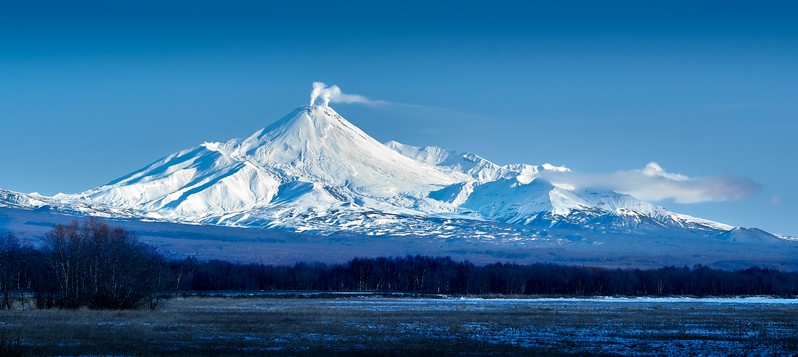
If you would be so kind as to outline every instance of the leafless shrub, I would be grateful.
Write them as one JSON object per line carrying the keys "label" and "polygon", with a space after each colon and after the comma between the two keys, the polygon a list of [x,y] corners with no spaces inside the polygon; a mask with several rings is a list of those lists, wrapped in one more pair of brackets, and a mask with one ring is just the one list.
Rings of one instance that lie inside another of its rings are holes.
{"label": "leafless shrub", "polygon": [[159,300],[158,293],[166,282],[162,273],[165,264],[162,258],[153,247],[139,242],[135,236],[119,227],[112,227],[96,219],[89,219],[81,226],[75,221],[68,225],[58,225],[45,236],[43,249],[54,284],[47,291],[39,292],[55,306],[69,308],[87,307],[120,309],[135,308],[145,301],[150,308],[155,308]]}

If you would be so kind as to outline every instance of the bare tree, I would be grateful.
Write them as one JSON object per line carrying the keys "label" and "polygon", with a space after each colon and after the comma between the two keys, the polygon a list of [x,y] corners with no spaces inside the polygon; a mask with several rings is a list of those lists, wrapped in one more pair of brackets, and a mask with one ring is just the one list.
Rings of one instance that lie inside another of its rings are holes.
{"label": "bare tree", "polygon": [[23,250],[19,240],[13,233],[8,233],[0,237],[0,307],[7,309],[11,309],[14,303],[15,299],[21,292],[24,287],[25,259]]}
{"label": "bare tree", "polygon": [[163,283],[162,273],[164,264],[163,259],[153,247],[139,242],[135,236],[120,227],[112,227],[97,219],[85,220],[82,226],[75,221],[68,225],[58,225],[44,237],[44,250],[49,257],[49,264],[58,283],[57,306],[72,308],[83,306],[121,309],[137,307],[143,301],[147,299],[150,306],[154,307],[152,297],[159,292]]}

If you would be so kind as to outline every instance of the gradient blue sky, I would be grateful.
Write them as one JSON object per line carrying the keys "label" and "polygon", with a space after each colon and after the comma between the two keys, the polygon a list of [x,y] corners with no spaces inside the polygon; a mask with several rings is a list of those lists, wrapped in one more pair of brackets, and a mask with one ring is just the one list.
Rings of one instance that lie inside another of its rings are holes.
{"label": "gradient blue sky", "polygon": [[750,178],[762,185],[762,190],[748,200],[694,204],[658,203],[672,210],[740,226],[754,226],[778,233],[798,235],[798,193],[796,159],[798,139],[798,6],[789,1],[698,1],[406,2],[361,2],[169,1],[34,1],[0,3],[0,188],[46,194],[79,192],[106,183],[170,153],[202,143],[246,136],[307,102],[311,81],[340,85],[344,91],[411,106],[333,105],[342,115],[381,141],[394,140],[415,145],[437,145],[475,152],[498,163],[554,163],[582,172],[602,173],[641,168],[653,160],[669,171],[693,177],[732,175]]}

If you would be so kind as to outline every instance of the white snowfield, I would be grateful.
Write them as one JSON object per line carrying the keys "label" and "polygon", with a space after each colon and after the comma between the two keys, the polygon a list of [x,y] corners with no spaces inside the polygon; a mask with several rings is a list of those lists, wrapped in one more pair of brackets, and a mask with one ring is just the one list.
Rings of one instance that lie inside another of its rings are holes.
{"label": "white snowfield", "polygon": [[598,232],[700,231],[710,234],[732,234],[734,227],[667,211],[662,207],[611,191],[578,189],[550,183],[540,176],[545,171],[569,172],[569,168],[552,165],[498,165],[478,155],[431,146],[420,148],[391,141],[383,145],[353,125],[328,106],[315,105],[298,108],[276,122],[244,139],[207,143],[175,153],[106,185],[78,194],[47,197],[0,191],[0,205],[28,208],[48,206],[64,211],[115,217],[132,217],[183,223],[254,227],[277,227],[322,233],[349,232],[372,234],[416,235],[449,237],[472,221],[480,229],[469,233],[491,238],[502,232],[491,231],[490,221],[503,225],[546,228],[575,226]]}

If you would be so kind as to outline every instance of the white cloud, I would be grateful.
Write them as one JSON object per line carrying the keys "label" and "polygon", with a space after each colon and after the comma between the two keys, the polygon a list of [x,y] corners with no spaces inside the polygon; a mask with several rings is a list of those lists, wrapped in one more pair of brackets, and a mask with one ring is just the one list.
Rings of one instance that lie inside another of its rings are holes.
{"label": "white cloud", "polygon": [[312,106],[316,104],[317,100],[322,100],[321,105],[325,106],[329,106],[330,103],[342,103],[349,104],[354,103],[370,105],[381,105],[388,104],[388,102],[380,100],[373,100],[361,95],[343,93],[341,89],[336,85],[327,86],[324,82],[313,82],[313,88],[310,97],[310,105]]}
{"label": "white cloud", "polygon": [[696,203],[716,201],[732,201],[746,199],[762,189],[759,184],[747,178],[736,176],[714,176],[694,178],[679,174],[666,172],[658,163],[652,162],[642,169],[619,171],[613,173],[599,174],[585,174],[570,172],[544,172],[543,177],[553,183],[568,185],[577,188],[587,188],[606,189],[631,195],[642,200],[651,201],[660,201],[670,199],[678,203]]}

